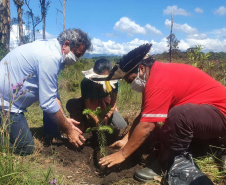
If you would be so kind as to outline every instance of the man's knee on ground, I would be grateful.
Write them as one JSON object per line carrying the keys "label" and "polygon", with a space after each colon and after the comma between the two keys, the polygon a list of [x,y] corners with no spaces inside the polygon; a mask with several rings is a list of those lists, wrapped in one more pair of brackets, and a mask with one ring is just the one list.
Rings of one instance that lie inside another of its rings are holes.
{"label": "man's knee on ground", "polygon": [[32,154],[34,152],[35,146],[33,142],[29,143],[28,143],[21,145],[23,146],[17,145],[19,146],[13,146],[13,150],[15,154],[22,156],[24,156]]}

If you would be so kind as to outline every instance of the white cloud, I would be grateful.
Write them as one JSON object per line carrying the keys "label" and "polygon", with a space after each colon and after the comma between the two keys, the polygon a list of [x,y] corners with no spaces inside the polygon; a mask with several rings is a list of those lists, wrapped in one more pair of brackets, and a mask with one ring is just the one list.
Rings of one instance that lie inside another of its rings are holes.
{"label": "white cloud", "polygon": [[162,32],[154,27],[154,26],[149,25],[151,24],[146,24],[145,28],[147,29],[145,30],[148,30],[152,32],[153,34],[158,35],[162,35]]}
{"label": "white cloud", "polygon": [[[192,28],[192,27],[185,23],[186,24],[181,24],[173,23],[173,30],[178,30],[184,32],[188,34],[194,34],[198,33],[198,30],[196,28]],[[166,18],[165,25],[168,27],[172,26],[171,25],[171,21],[167,19]]]}
{"label": "white cloud", "polygon": [[185,51],[192,46],[187,42],[183,40],[180,40],[179,45],[178,43],[179,50],[184,51]]}
{"label": "white cloud", "polygon": [[[115,23],[114,28],[115,30],[126,33],[127,35],[132,36],[136,34],[140,34],[144,35],[148,33],[150,33],[156,35],[163,35],[162,32],[153,26],[149,24],[146,24],[145,27],[143,27],[131,20],[127,17],[122,17],[119,21]],[[112,36],[109,34],[108,34],[108,35]]]}
{"label": "white cloud", "polygon": [[157,42],[153,40],[150,42],[153,44],[150,52],[152,54],[157,54],[161,53],[160,54],[164,52],[166,52],[170,49],[167,47],[167,40],[168,39],[164,38],[159,42]]}
{"label": "white cloud", "polygon": [[[117,43],[113,41],[109,40],[106,42],[100,40],[100,39],[95,38],[91,40],[93,45],[93,51],[90,53],[97,54],[107,54],[122,55],[127,53],[133,49],[145,43],[150,42],[146,40],[139,40],[138,38],[134,39],[129,42],[121,43]],[[198,37],[191,38],[193,37],[188,37],[185,39],[180,40],[179,45],[179,50],[184,51],[186,51],[188,48],[193,47],[197,45],[201,45],[204,47],[203,51],[206,52],[212,51],[215,52],[226,52],[226,39],[221,40],[219,39],[215,39],[205,38],[204,39],[205,35],[204,33],[202,36],[195,35]],[[157,42],[153,40],[150,41],[153,45],[150,51],[151,54],[160,54],[164,52],[167,52],[169,48],[167,46],[167,40],[168,39],[164,38],[158,42]]]}
{"label": "white cloud", "polygon": [[149,42],[147,41],[146,41],[135,39],[129,42],[120,44],[113,41],[109,40],[106,42],[99,40],[101,39],[95,38],[92,40],[93,49],[91,53],[96,54],[107,54],[122,55],[126,53],[140,45]]}
{"label": "white cloud", "polygon": [[[202,45],[204,47],[203,51],[206,52],[212,51],[217,52],[226,52],[226,39],[222,40],[216,39],[205,38],[207,39],[197,40],[199,39],[186,39],[186,41],[182,41],[180,42],[187,43],[187,44],[189,47],[193,47],[197,45]],[[180,48],[180,43],[179,46]]]}
{"label": "white cloud", "polygon": [[[146,43],[150,42],[146,40],[140,40],[136,38],[136,39],[129,41],[131,42],[122,43],[120,44],[110,40],[106,42],[99,40],[101,39],[94,38],[93,40],[92,38],[93,49],[92,54],[107,54],[122,55],[127,53],[133,49],[145,43]],[[157,53],[161,53],[168,50],[167,47],[166,37],[158,43],[152,40],[151,43],[153,44],[153,48],[152,46],[150,53],[154,54]]]}
{"label": "white cloud", "polygon": [[220,7],[214,11],[214,13],[222,16],[222,15],[226,14],[226,7],[222,6]]}
{"label": "white cloud", "polygon": [[12,49],[18,46],[19,42],[19,29],[17,25],[13,25],[11,26],[10,37],[10,49]]}
{"label": "white cloud", "polygon": [[226,38],[226,28],[222,28],[221,30],[220,28],[220,33],[221,37]]}
{"label": "white cloud", "polygon": [[[13,25],[11,26],[10,37],[10,50],[16,48],[19,44],[19,30],[18,25]],[[36,39],[42,39],[42,30],[39,31],[41,32],[36,32]],[[46,38],[49,39],[56,38],[56,36],[52,35],[47,32],[46,33]],[[28,31],[25,26],[26,25],[23,25],[24,35],[26,35],[30,32],[31,34],[31,31]]]}
{"label": "white cloud", "polygon": [[[221,28],[223,29],[215,30],[214,32],[215,34],[220,35],[220,37],[215,39],[213,39],[207,38],[207,34],[202,34],[196,33],[188,34],[186,38],[185,39],[181,39],[178,46],[181,51],[186,51],[188,48],[193,47],[200,44],[204,47],[203,51],[224,52],[226,52],[226,28]],[[146,40],[141,40],[137,38],[134,39],[128,42],[120,43],[111,40],[105,41],[103,41],[97,38],[93,38],[92,41],[93,47],[93,51],[90,53],[101,54],[107,54],[122,55],[127,53],[133,49],[145,43],[150,42],[150,41]],[[156,54],[166,52],[168,51],[167,43],[167,39],[165,38],[161,38],[163,39],[158,42],[154,40],[151,41],[151,42],[153,45],[150,52],[152,54]],[[11,35],[11,42],[10,40],[11,45],[15,46],[15,48],[18,44],[17,40],[18,36],[18,32],[16,24],[12,26]],[[47,33],[47,38],[56,38],[52,35]],[[41,36],[41,32],[37,37]],[[190,31],[185,31],[188,32]]]}
{"label": "white cloud", "polygon": [[217,29],[209,33],[211,36],[212,34],[214,38],[221,39],[225,39],[226,37],[226,28],[220,28],[222,29]]}
{"label": "white cloud", "polygon": [[129,36],[133,36],[135,34],[146,34],[146,32],[145,28],[141,27],[140,25],[135,23],[135,22],[131,20],[127,17],[122,17],[119,21],[115,23],[114,28],[115,30],[123,32],[126,32]]}
{"label": "white cloud", "polygon": [[[43,35],[43,30],[39,30],[39,32],[36,32],[36,39],[42,39],[43,37],[42,33]],[[57,36],[50,34],[47,32],[44,34],[46,35],[46,39],[52,39],[57,37]]]}
{"label": "white cloud", "polygon": [[174,5],[175,6],[169,6],[164,10],[163,11],[164,14],[169,15],[167,14],[172,14],[173,12],[173,15],[179,15],[188,16],[191,14],[189,13],[185,10],[181,8],[178,8],[178,7]]}
{"label": "white cloud", "polygon": [[207,38],[207,35],[205,34],[189,34],[188,36],[187,34],[187,39],[197,39],[202,40]]}
{"label": "white cloud", "polygon": [[105,33],[104,35],[107,37],[116,37],[119,36],[115,33]]}
{"label": "white cloud", "polygon": [[198,7],[196,9],[195,7],[195,12],[199,13],[203,13],[203,9],[202,9]]}

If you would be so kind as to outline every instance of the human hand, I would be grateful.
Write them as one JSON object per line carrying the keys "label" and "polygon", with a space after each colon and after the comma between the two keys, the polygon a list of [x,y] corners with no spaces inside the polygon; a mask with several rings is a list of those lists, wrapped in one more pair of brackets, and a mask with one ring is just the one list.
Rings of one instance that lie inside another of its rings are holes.
{"label": "human hand", "polygon": [[75,129],[71,129],[68,133],[67,135],[70,143],[76,146],[77,147],[82,146],[84,141],[85,141],[85,139],[80,132],[79,132]]}
{"label": "human hand", "polygon": [[72,128],[73,129],[80,133],[80,134],[84,133],[80,130],[81,125],[80,127],[80,122],[77,121],[71,118],[66,118],[68,123],[69,123]]}
{"label": "human hand", "polygon": [[122,162],[126,159],[123,154],[123,150],[121,150],[117,152],[108,156],[106,156],[102,158],[99,160],[99,164],[101,164],[103,166],[111,167],[117,164],[123,163]]}
{"label": "human hand", "polygon": [[126,145],[127,141],[124,139],[120,140],[119,140],[115,142],[111,145],[109,146],[112,148],[116,149],[120,149],[124,147]]}

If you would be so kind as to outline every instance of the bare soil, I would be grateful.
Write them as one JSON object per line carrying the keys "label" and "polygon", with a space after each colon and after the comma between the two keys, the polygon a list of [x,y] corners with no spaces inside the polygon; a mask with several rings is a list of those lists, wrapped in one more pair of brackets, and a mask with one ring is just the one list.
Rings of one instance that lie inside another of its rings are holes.
{"label": "bare soil", "polygon": [[[74,147],[69,143],[67,139],[61,139],[45,142],[44,147],[41,151],[41,155],[45,155],[47,159],[51,158],[55,160],[54,167],[58,172],[58,174],[62,174],[67,179],[65,184],[76,185],[84,184],[89,185],[122,185],[145,184],[137,181],[133,177],[134,173],[136,169],[144,167],[150,157],[153,161],[158,155],[158,146],[149,148],[145,145],[144,145],[125,161],[121,164],[114,166],[110,168],[104,167],[99,167],[98,162],[100,157],[97,140],[96,136],[91,133],[83,133],[86,140],[83,146],[78,149]],[[117,135],[107,135],[108,140],[107,153],[108,155],[115,152],[108,146],[115,141],[123,137],[129,129],[129,126],[124,132]],[[196,154],[199,153],[195,157],[206,154],[200,144],[193,147],[199,150]],[[151,185],[160,185],[161,179],[156,179],[152,181],[147,183],[145,183]],[[226,184],[226,180],[222,180],[218,185]],[[50,161],[44,161],[47,163]]]}
{"label": "bare soil", "polygon": [[[64,171],[63,173],[70,179],[72,184],[93,184],[108,185],[113,184],[119,182],[129,184],[143,184],[133,179],[133,175],[136,169],[143,166],[142,160],[143,162],[144,156],[140,153],[135,153],[123,163],[110,168],[104,167],[99,167],[98,162],[100,157],[99,150],[98,150],[95,136],[92,135],[92,133],[85,133],[84,136],[86,139],[84,146],[79,149],[77,149],[70,144],[67,139],[56,140],[50,144],[50,143],[45,144],[44,150],[41,151],[42,154],[48,157],[50,156],[54,156],[54,158]],[[111,148],[107,147],[108,154],[115,152]],[[114,141],[112,140],[107,142],[110,144]]]}

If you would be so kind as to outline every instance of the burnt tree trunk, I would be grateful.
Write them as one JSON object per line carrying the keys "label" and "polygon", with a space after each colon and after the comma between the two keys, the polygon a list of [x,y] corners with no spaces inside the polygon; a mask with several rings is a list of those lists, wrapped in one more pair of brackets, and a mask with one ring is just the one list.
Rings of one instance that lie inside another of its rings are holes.
{"label": "burnt tree trunk", "polygon": [[65,12],[66,4],[66,0],[64,0],[63,3],[63,31],[67,30],[65,28]]}
{"label": "burnt tree trunk", "polygon": [[46,25],[46,17],[43,17],[43,39],[46,39],[45,29]]}
{"label": "burnt tree trunk", "polygon": [[38,24],[43,20],[38,17],[40,16],[35,16],[33,12],[31,7],[30,6],[30,0],[25,0],[25,3],[29,11],[28,12],[29,17],[31,18],[32,24],[32,31],[33,35],[32,33],[33,39],[34,42],[36,39],[35,31],[36,31],[35,29]]}
{"label": "burnt tree trunk", "polygon": [[171,16],[171,25],[170,38],[170,50],[169,48],[170,56],[170,63],[172,60],[172,36],[173,22],[173,13]]}
{"label": "burnt tree trunk", "polygon": [[3,44],[4,48],[6,51],[9,50],[10,44],[10,26],[11,22],[10,15],[10,0],[0,0],[0,31],[0,42]]}
{"label": "burnt tree trunk", "polygon": [[46,39],[45,29],[46,25],[46,18],[48,9],[50,6],[50,1],[49,0],[45,1],[47,0],[38,0],[40,1],[41,11],[42,18],[43,24],[43,39]]}
{"label": "burnt tree trunk", "polygon": [[63,31],[65,31],[66,30],[65,25],[65,19],[66,5],[66,1],[68,0],[62,0],[64,1],[59,0],[59,1],[61,4],[63,10],[62,11],[58,9],[57,10],[57,15],[56,24],[58,21],[58,12],[62,13],[63,17]]}
{"label": "burnt tree trunk", "polygon": [[45,31],[45,27],[46,25],[45,26],[46,20],[46,18],[45,13],[46,15],[45,11],[46,13],[45,8],[45,0],[40,0],[41,10],[42,19],[43,23],[43,39],[46,39]]}
{"label": "burnt tree trunk", "polygon": [[19,31],[19,41],[20,41],[19,45],[23,45],[24,44],[24,40],[23,25],[23,21],[22,17],[23,11],[22,7],[24,3],[24,0],[14,0],[14,2],[17,8],[18,17]]}

